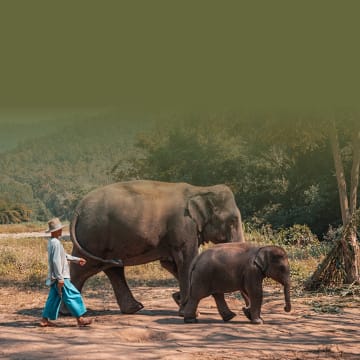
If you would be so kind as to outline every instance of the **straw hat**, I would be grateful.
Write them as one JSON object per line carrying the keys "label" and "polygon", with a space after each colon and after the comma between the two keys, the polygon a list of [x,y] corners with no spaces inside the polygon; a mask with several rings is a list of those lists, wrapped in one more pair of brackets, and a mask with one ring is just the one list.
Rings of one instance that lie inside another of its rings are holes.
{"label": "straw hat", "polygon": [[58,218],[54,218],[49,221],[48,222],[49,230],[48,228],[45,232],[47,233],[52,232],[54,232],[63,228],[65,226],[63,226]]}

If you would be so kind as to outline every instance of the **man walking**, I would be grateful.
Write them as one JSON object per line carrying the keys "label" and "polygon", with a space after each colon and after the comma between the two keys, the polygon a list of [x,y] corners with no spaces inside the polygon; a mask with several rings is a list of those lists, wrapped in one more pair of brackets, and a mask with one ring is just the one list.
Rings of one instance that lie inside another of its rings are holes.
{"label": "man walking", "polygon": [[63,226],[58,218],[54,218],[48,222],[49,228],[45,231],[51,233],[51,237],[48,241],[48,277],[45,283],[50,286],[49,294],[42,314],[42,318],[39,325],[43,327],[50,326],[57,326],[51,320],[56,320],[58,317],[61,301],[62,300],[72,315],[76,317],[78,326],[86,326],[91,324],[92,320],[83,317],[86,310],[81,294],[70,281],[70,274],[68,261],[77,263],[81,266],[86,265],[86,259],[75,257],[65,253],[65,249],[59,240],[62,234],[62,230]]}

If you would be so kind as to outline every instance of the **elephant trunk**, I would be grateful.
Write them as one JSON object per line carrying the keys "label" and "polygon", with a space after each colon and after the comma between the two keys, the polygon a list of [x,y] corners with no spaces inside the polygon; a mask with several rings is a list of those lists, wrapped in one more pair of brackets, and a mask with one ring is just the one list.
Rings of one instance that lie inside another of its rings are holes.
{"label": "elephant trunk", "polygon": [[290,312],[291,310],[290,292],[290,282],[288,282],[284,284],[284,289],[285,305],[284,309],[286,312]]}
{"label": "elephant trunk", "polygon": [[237,227],[234,227],[234,228],[231,235],[231,242],[245,242],[244,232],[243,229],[240,211],[237,208],[238,222]]}
{"label": "elephant trunk", "polygon": [[239,240],[237,241],[241,242],[245,242],[244,231],[243,232],[242,222],[239,222],[238,227],[238,238]]}

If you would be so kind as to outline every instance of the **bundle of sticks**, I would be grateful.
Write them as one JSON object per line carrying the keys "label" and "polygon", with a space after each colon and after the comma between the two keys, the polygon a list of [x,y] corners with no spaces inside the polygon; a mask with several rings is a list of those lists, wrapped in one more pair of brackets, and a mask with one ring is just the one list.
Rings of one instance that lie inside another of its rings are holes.
{"label": "bundle of sticks", "polygon": [[359,245],[356,238],[356,225],[358,218],[358,214],[351,219],[351,220],[344,228],[341,237],[335,241],[333,246],[330,251],[309,279],[305,282],[304,286],[306,290],[315,290],[321,287],[334,287],[353,282],[354,275],[354,271],[358,273],[354,276],[359,279],[360,259]]}

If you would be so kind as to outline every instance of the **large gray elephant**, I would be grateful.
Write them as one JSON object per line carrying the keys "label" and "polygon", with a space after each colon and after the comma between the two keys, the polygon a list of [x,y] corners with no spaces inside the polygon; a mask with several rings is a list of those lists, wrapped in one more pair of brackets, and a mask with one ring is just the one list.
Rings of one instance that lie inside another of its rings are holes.
{"label": "large gray elephant", "polygon": [[247,244],[219,244],[203,252],[194,259],[189,272],[189,292],[185,301],[184,322],[189,323],[197,322],[197,308],[200,300],[210,295],[214,297],[218,310],[224,321],[230,321],[235,315],[228,307],[223,294],[240,290],[246,304],[242,311],[253,324],[259,324],[263,322],[260,315],[263,295],[262,282],[265,277],[269,277],[284,285],[285,309],[288,313],[291,309],[290,294],[290,269],[287,255],[283,248],[276,246],[268,246],[258,247]]}
{"label": "large gray elephant", "polygon": [[240,212],[237,208],[232,191],[226,185],[217,185],[205,187],[194,186],[186,183],[171,183],[139,180],[112,184],[90,192],[78,205],[70,226],[70,235],[74,244],[73,255],[85,257],[88,261],[84,267],[71,266],[71,277],[74,284],[80,291],[88,278],[101,271],[105,272],[113,287],[120,310],[124,313],[135,313],[144,306],[134,298],[127,284],[124,273],[124,266],[138,265],[153,261],[160,260],[161,265],[178,279],[180,291],[172,296],[180,307],[188,288],[188,271],[193,258],[197,255],[199,246],[210,241],[214,243],[229,242],[243,242],[244,238]]}

